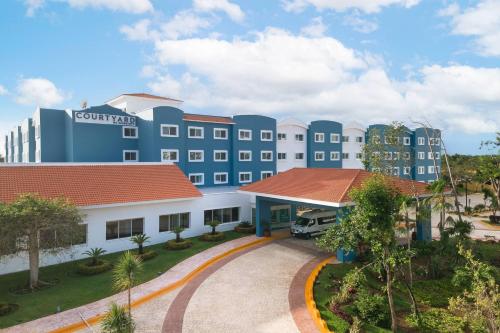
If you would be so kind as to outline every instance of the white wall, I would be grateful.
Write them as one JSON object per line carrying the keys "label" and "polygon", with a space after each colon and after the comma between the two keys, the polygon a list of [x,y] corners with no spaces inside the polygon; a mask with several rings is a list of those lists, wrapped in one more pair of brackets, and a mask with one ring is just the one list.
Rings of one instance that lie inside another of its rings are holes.
{"label": "white wall", "polygon": [[[297,167],[307,167],[307,125],[299,121],[292,119],[282,121],[277,124],[277,133],[286,133],[286,140],[277,140],[277,154],[276,158],[277,164],[277,171],[282,172]],[[304,141],[300,142],[295,140],[295,134],[302,134],[304,137]],[[278,153],[287,153],[286,160],[278,160]],[[303,160],[295,160],[295,153],[303,153]]]}
{"label": "white wall", "polygon": [[149,98],[122,95],[122,96],[108,102],[107,104],[120,109],[124,110],[129,113],[134,113],[142,111],[148,109],[160,106],[166,106],[179,107],[182,103],[181,101],[169,100]]}
{"label": "white wall", "polygon": [[[362,148],[364,144],[365,136],[365,129],[359,123],[352,122],[343,127],[343,136],[349,136],[349,142],[343,142],[342,145],[343,153],[348,153],[350,158],[342,160],[342,168],[351,169],[364,169],[361,159],[356,159],[356,154],[362,153]],[[363,137],[363,143],[356,142],[356,137]]]}
{"label": "white wall", "polygon": [[[94,247],[100,247],[111,253],[137,247],[129,238],[106,240],[106,221],[144,217],[144,233],[151,237],[150,241],[147,245],[157,244],[175,238],[175,234],[171,232],[159,232],[159,215],[190,212],[190,228],[185,230],[181,235],[185,238],[196,236],[209,231],[210,227],[204,225],[204,210],[221,208],[240,207],[240,220],[251,221],[251,204],[250,195],[237,193],[235,188],[222,188],[218,190],[210,189],[202,198],[168,203],[145,204],[128,206],[88,209],[81,209],[86,216],[85,221],[88,225],[87,244],[75,246],[69,250],[55,254],[44,253],[41,257],[40,262],[41,266],[45,266],[83,258],[82,252]],[[24,254],[17,256],[5,256],[0,258],[0,275],[28,269],[28,257]],[[221,224],[217,229],[221,231],[232,230],[239,222]]]}

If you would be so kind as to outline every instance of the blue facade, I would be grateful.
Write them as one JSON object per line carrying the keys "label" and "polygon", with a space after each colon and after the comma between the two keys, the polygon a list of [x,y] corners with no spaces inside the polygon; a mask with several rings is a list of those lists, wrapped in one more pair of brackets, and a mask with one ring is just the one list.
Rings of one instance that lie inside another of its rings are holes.
{"label": "blue facade", "polygon": [[315,168],[342,168],[342,124],[334,121],[312,121],[308,130],[308,134],[307,146],[308,144],[307,163],[308,167]]}

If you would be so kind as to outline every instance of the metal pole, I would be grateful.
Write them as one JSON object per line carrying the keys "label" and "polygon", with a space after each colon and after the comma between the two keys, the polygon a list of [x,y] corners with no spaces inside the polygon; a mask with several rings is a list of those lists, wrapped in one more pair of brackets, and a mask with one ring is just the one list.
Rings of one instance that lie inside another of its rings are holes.
{"label": "metal pole", "polygon": [[468,204],[468,193],[467,184],[468,182],[466,178],[465,183],[465,198],[466,200],[465,207],[467,210]]}

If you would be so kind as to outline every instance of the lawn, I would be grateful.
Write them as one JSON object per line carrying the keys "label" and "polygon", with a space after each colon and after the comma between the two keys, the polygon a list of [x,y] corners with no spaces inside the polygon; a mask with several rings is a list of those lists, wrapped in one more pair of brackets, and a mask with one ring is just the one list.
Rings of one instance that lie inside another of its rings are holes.
{"label": "lawn", "polygon": [[[338,283],[356,264],[331,264],[324,267],[318,276],[314,286],[314,299],[321,316],[326,322],[329,328],[336,333],[345,333],[349,332],[350,324],[341,317],[330,310],[329,303],[332,296],[335,292],[334,284]],[[414,294],[420,310],[447,308],[448,304],[448,299],[461,293],[461,289],[453,285],[451,281],[452,276],[449,274],[437,279],[415,279],[413,286]],[[404,318],[412,312],[407,290],[401,284],[397,283],[394,286],[394,300],[398,314],[398,323],[400,332],[416,332],[416,329],[410,329]],[[488,263],[500,271],[498,267],[498,255],[500,247],[499,243],[494,244],[483,242],[475,242],[473,247],[475,255],[482,260]],[[371,290],[381,290],[385,284],[379,280],[377,275],[373,273],[366,273],[367,280],[364,286]],[[390,332],[390,330],[372,325],[367,325],[363,327],[364,331],[369,333]],[[351,302],[340,306],[341,309],[350,316],[354,315],[354,307]]]}
{"label": "lawn", "polygon": [[[21,272],[0,276],[0,302],[14,303],[20,305],[18,310],[5,316],[0,316],[0,328],[4,328],[55,313],[58,307],[63,311],[101,299],[116,293],[112,287],[112,271],[92,276],[82,276],[76,273],[76,266],[81,260],[41,268],[40,273],[41,280],[49,281],[60,280],[55,286],[30,294],[20,295],[13,294],[10,289],[28,281],[28,271]],[[224,241],[214,242],[207,242],[201,241],[197,238],[192,238],[193,246],[187,249],[175,251],[165,249],[163,244],[152,245],[146,248],[157,251],[158,256],[143,263],[143,272],[137,277],[141,283],[151,280],[183,260],[218,244],[247,235],[228,230]],[[122,253],[118,252],[101,257],[114,263]]]}

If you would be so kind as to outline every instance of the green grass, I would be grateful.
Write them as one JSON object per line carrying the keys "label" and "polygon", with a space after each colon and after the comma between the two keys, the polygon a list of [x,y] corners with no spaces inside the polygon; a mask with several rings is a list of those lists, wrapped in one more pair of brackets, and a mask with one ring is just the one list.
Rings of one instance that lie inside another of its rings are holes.
{"label": "green grass", "polygon": [[413,290],[417,303],[423,303],[428,305],[432,307],[438,307],[443,308],[448,306],[448,299],[455,296],[459,295],[463,290],[454,286],[451,281],[450,277],[440,279],[415,281],[413,285]]}
{"label": "green grass", "polygon": [[[19,309],[13,313],[0,317],[0,328],[4,328],[55,313],[58,305],[62,311],[77,307],[109,296],[116,293],[112,287],[112,271],[92,276],[82,276],[75,273],[77,264],[82,260],[40,268],[40,279],[48,281],[58,279],[59,283],[52,287],[29,294],[21,295],[12,294],[9,289],[14,288],[28,281],[29,273],[26,271],[0,276],[0,302],[19,304]],[[183,260],[209,248],[227,241],[248,235],[227,231],[225,240],[216,242],[207,242],[201,241],[197,238],[192,238],[193,246],[187,249],[175,251],[165,249],[163,243],[147,247],[158,252],[158,256],[143,263],[143,271],[138,277],[140,283],[151,280]],[[102,258],[115,263],[121,253],[119,252],[103,256]]]}

